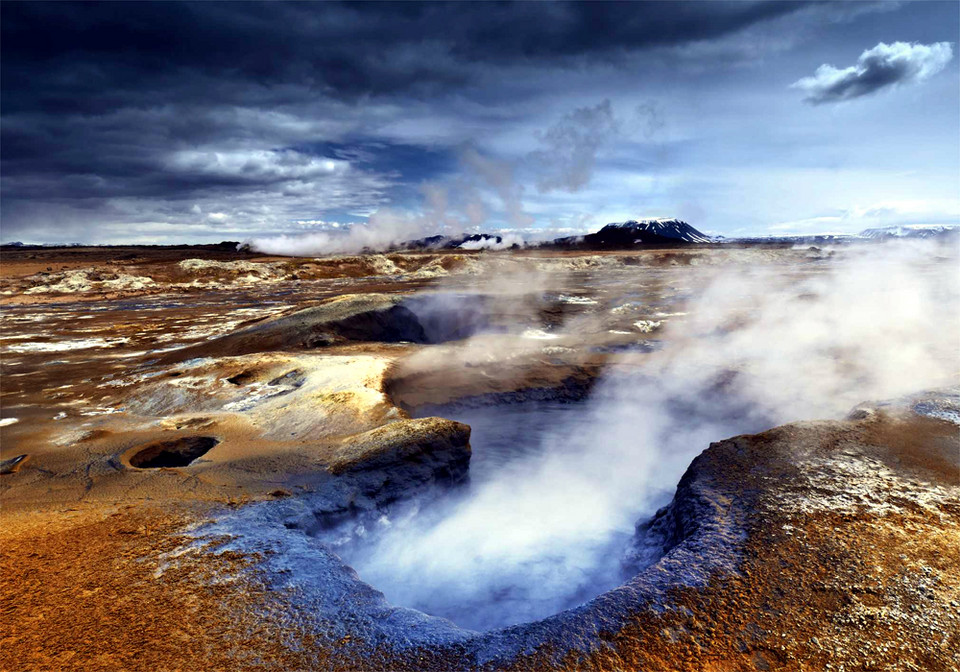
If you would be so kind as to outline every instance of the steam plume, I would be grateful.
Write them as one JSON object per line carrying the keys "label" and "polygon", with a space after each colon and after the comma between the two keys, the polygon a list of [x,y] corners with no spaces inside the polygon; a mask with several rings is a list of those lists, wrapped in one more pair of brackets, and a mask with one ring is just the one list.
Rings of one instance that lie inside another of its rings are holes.
{"label": "steam plume", "polygon": [[[446,511],[395,521],[379,543],[349,559],[362,578],[383,590],[392,601],[451,618],[463,625],[481,629],[542,617],[580,602],[621,582],[619,555],[636,522],[665,502],[689,461],[712,441],[794,420],[839,417],[861,400],[891,397],[952,381],[960,367],[955,337],[960,327],[960,300],[955,270],[956,252],[928,245],[888,246],[851,249],[829,270],[801,266],[722,269],[709,278],[706,289],[688,304],[689,319],[667,323],[666,347],[629,374],[609,375],[585,408],[543,435],[537,455],[511,464]],[[932,263],[931,258],[947,253],[951,260]],[[632,367],[628,355],[619,368]]]}

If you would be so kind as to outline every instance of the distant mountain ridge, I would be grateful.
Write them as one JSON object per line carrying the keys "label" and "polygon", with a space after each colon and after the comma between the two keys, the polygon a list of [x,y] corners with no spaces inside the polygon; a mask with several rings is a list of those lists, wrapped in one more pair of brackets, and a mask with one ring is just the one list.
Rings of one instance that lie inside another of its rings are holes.
{"label": "distant mountain ridge", "polygon": [[[960,238],[960,224],[914,225],[897,225],[865,229],[859,233],[837,233],[791,234],[731,237],[706,235],[686,222],[675,218],[655,218],[607,224],[594,233],[563,237],[536,243],[525,243],[518,234],[509,232],[498,234],[479,233],[452,235],[438,234],[393,245],[385,251],[422,250],[502,250],[527,248],[585,250],[612,250],[631,249],[644,246],[677,246],[707,244],[776,245],[815,245],[863,242],[879,242],[898,239],[941,239],[951,237]],[[62,244],[27,244],[17,241],[0,244],[4,249],[39,249],[53,247],[146,247],[216,249],[232,249],[250,253],[249,242],[224,241],[218,244],[180,245],[85,245],[80,243]],[[370,253],[383,250],[365,249]]]}
{"label": "distant mountain ridge", "polygon": [[787,234],[734,237],[728,238],[720,237],[719,242],[730,244],[797,244],[814,245],[844,243],[862,241],[858,234],[842,233],[820,233],[818,234]]}
{"label": "distant mountain ridge", "polygon": [[860,238],[875,239],[900,238],[928,238],[960,234],[960,225],[897,225],[884,227],[866,229],[859,234]]}
{"label": "distant mountain ridge", "polygon": [[754,236],[718,239],[725,243],[758,244],[810,244],[814,245],[892,240],[897,239],[926,239],[943,238],[951,236],[960,236],[960,225],[892,225],[894,226],[870,228],[857,233],[780,234],[782,235]]}
{"label": "distant mountain ridge", "polygon": [[395,250],[496,250],[525,248],[587,250],[623,250],[646,246],[676,246],[706,244],[792,244],[813,245],[836,244],[904,238],[930,238],[960,234],[960,226],[942,225],[905,225],[866,229],[860,233],[826,233],[733,237],[713,236],[705,234],[686,222],[676,218],[655,218],[609,223],[594,233],[563,237],[537,243],[525,243],[514,234],[463,234],[456,236],[436,235],[403,243],[394,247]]}
{"label": "distant mountain ridge", "polygon": [[661,218],[657,219],[631,220],[625,222],[608,224],[596,232],[584,235],[563,237],[539,243],[525,244],[517,234],[493,234],[479,233],[454,236],[436,235],[404,242],[392,248],[404,250],[450,250],[454,249],[473,250],[486,249],[495,250],[525,247],[579,249],[628,249],[640,245],[670,245],[715,242],[713,238],[699,231],[687,223],[675,218]]}
{"label": "distant mountain ridge", "polygon": [[495,234],[478,233],[474,234],[462,234],[457,236],[435,235],[402,243],[395,248],[400,249],[437,250],[446,249],[505,249],[512,246],[520,247],[520,244],[511,242],[508,238]]}

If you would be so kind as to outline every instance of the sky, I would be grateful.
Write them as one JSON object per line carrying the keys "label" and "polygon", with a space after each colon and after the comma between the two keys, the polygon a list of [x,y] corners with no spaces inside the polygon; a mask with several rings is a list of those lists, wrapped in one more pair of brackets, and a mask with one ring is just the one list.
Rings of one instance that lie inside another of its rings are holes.
{"label": "sky", "polygon": [[593,231],[610,222],[656,217],[679,217],[703,231],[725,236],[854,231],[890,224],[960,224],[960,85],[956,42],[960,29],[960,4],[955,2],[877,3],[734,2],[556,3],[33,3],[5,1],[0,13],[0,240],[39,243],[186,243],[308,236],[320,241],[361,233],[364,241],[443,233],[510,231],[528,240]]}

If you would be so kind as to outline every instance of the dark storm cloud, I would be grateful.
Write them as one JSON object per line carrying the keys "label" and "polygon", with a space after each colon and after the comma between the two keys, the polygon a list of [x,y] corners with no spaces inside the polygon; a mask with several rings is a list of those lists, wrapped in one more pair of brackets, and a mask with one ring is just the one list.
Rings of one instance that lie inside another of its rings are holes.
{"label": "dark storm cloud", "polygon": [[806,92],[805,101],[814,104],[837,102],[856,98],[898,85],[922,81],[941,71],[953,57],[951,43],[943,42],[928,45],[897,42],[892,44],[879,43],[876,47],[863,52],[855,65],[844,69],[838,69],[830,65],[820,65],[814,76],[800,79],[793,86]]}
{"label": "dark storm cloud", "polygon": [[550,61],[618,57],[635,50],[711,39],[796,10],[797,3],[668,4],[416,3],[7,3],[0,4],[0,84],[3,212],[7,231],[33,225],[36,218],[69,219],[69,209],[79,210],[78,221],[102,204],[103,216],[138,221],[172,217],[206,221],[195,212],[222,211],[218,203],[234,195],[250,204],[232,215],[265,225],[292,217],[311,218],[330,211],[371,210],[384,201],[401,174],[428,177],[424,153],[380,143],[378,151],[348,150],[369,127],[383,123],[377,104],[411,106],[456,90],[491,69]]}
{"label": "dark storm cloud", "polygon": [[[765,20],[795,12],[803,2],[736,2],[732,3],[596,3],[574,4],[516,3],[359,3],[355,4],[259,3],[4,3],[2,8],[3,74],[4,106],[11,110],[32,109],[95,111],[143,101],[155,102],[160,91],[173,87],[189,95],[230,95],[230,81],[270,87],[289,82],[342,97],[454,86],[470,76],[465,64],[550,60],[568,57],[610,57],[626,51],[712,39]],[[221,78],[226,84],[208,92],[194,80],[197,75]]]}
{"label": "dark storm cloud", "polygon": [[[573,73],[598,64],[625,72],[637,66],[637,54],[686,50],[684,57],[715,63],[718,51],[697,51],[773,22],[862,11],[862,6],[791,2],[637,3],[190,3],[106,2],[90,3],[0,2],[0,98],[2,161],[0,192],[5,239],[39,232],[51,240],[65,221],[80,235],[97,240],[105,229],[83,230],[87,223],[175,224],[200,230],[264,230],[297,220],[365,216],[398,194],[419,192],[419,185],[454,163],[454,148],[474,140],[458,128],[436,140],[444,118],[480,134],[491,124],[505,125],[543,73]],[[555,179],[581,186],[594,161],[595,147],[584,140],[570,154],[570,170]]]}

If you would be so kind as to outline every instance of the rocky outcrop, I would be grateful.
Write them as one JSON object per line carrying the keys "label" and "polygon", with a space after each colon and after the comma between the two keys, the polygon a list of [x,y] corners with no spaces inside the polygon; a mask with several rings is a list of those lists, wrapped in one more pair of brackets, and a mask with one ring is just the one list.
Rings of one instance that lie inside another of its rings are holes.
{"label": "rocky outcrop", "polygon": [[[236,430],[235,440],[245,441],[255,434],[274,441],[307,442],[312,445],[364,432],[403,417],[384,392],[384,377],[392,364],[389,358],[368,355],[346,356],[311,354],[268,353],[232,357],[192,360],[170,367],[164,376],[139,374],[114,381],[114,387],[130,387],[124,407],[126,412],[140,416],[161,418],[165,429],[175,428],[202,415],[210,423],[242,418],[254,425]],[[217,431],[233,432],[227,427]]]}
{"label": "rocky outcrop", "polygon": [[410,473],[429,472],[435,480],[458,482],[465,478],[470,458],[470,427],[464,424],[440,418],[423,418],[395,422],[352,437],[337,450],[330,462],[327,470],[336,475],[377,470],[389,470],[394,480],[406,480]]}
{"label": "rocky outcrop", "polygon": [[320,481],[310,495],[292,499],[277,509],[268,502],[243,515],[261,517],[271,520],[282,519],[285,527],[310,534],[340,526],[345,539],[356,533],[365,534],[365,527],[375,527],[377,519],[395,505],[418,506],[467,481],[471,453],[469,426],[440,418],[424,418],[413,420],[401,420],[346,439],[333,453],[327,465],[328,478]]}
{"label": "rocky outcrop", "polygon": [[346,341],[414,342],[423,343],[427,341],[426,335],[415,314],[400,304],[404,297],[398,295],[364,294],[341,296],[320,305],[275,318],[270,318],[216,339],[169,353],[160,360],[165,363],[206,356],[242,355],[251,353],[316,348]]}
{"label": "rocky outcrop", "polygon": [[0,460],[0,475],[4,475],[16,473],[23,464],[29,459],[29,455],[25,454],[21,454],[9,459]]}
{"label": "rocky outcrop", "polygon": [[140,290],[154,286],[153,278],[146,276],[136,276],[104,269],[93,268],[51,273],[43,272],[25,279],[31,286],[23,290],[23,294],[35,294],[56,293],[67,294],[93,292],[105,292],[125,290]]}

